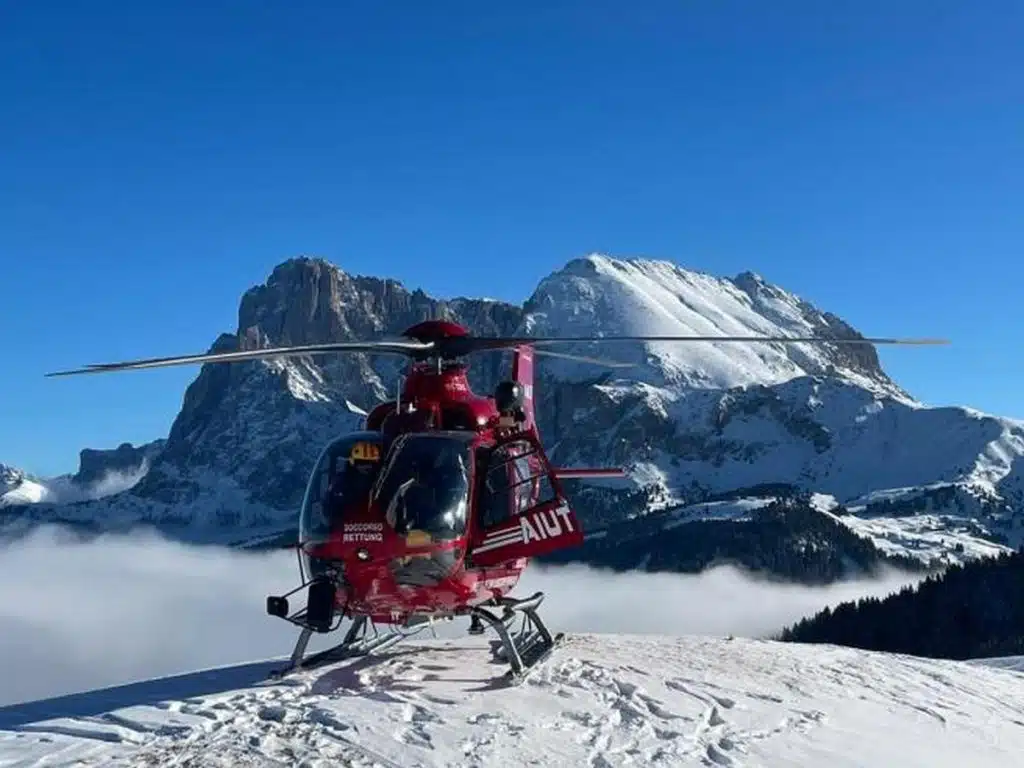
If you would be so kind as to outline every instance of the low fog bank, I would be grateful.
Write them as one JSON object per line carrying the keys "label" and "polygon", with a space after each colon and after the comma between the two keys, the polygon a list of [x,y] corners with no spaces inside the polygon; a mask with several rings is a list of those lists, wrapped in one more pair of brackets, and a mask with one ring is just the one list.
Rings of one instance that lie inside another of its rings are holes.
{"label": "low fog bank", "polygon": [[[149,535],[107,536],[84,542],[50,527],[0,549],[0,705],[233,663],[288,655],[299,630],[265,614],[265,596],[287,592],[298,583],[296,559],[292,550],[256,553],[185,545]],[[848,582],[820,588],[770,583],[732,568],[718,568],[696,575],[648,574],[616,574],[580,566],[531,566],[514,594],[520,597],[541,589],[548,594],[541,613],[553,631],[764,636],[826,606],[869,595],[884,596],[922,577],[892,572],[879,579]],[[442,626],[441,636],[464,636],[464,621]],[[314,648],[341,640],[320,637]]]}
{"label": "low fog bank", "polygon": [[545,591],[545,616],[557,617],[559,631],[581,632],[762,637],[771,636],[800,619],[844,602],[870,596],[883,598],[907,585],[917,584],[923,576],[890,569],[873,578],[856,579],[819,587],[777,583],[731,566],[714,567],[697,574],[641,573],[617,573],[576,565],[561,567],[533,567],[524,574],[516,594],[521,596],[537,590]]}
{"label": "low fog bank", "polygon": [[213,666],[280,655],[289,652],[296,632],[290,625],[265,615],[265,595],[286,592],[296,583],[297,567],[294,552],[251,554],[220,548],[192,547],[158,538],[156,534],[102,537],[84,542],[59,529],[45,528],[0,549],[0,705]]}

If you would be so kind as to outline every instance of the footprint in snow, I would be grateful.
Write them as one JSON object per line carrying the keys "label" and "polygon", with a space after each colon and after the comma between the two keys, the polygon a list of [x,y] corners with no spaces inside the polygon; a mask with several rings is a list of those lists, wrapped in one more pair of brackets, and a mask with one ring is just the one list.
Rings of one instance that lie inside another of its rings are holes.
{"label": "footprint in snow", "polygon": [[722,717],[717,707],[718,706],[713,706],[708,716],[708,725],[713,727],[716,726],[725,725],[727,721]]}
{"label": "footprint in snow", "polygon": [[307,716],[310,721],[324,727],[340,731],[350,730],[351,726],[341,721],[330,712],[324,709],[316,708],[307,713]]}
{"label": "footprint in snow", "polygon": [[720,706],[725,709],[730,709],[734,707],[736,703],[733,699],[726,697],[713,694],[709,694],[712,699]]}
{"label": "footprint in snow", "polygon": [[410,745],[433,749],[432,739],[429,734],[418,727],[413,728],[404,728],[395,733],[394,738],[398,741]]}
{"label": "footprint in snow", "polygon": [[708,759],[717,765],[728,766],[733,766],[737,763],[720,744],[712,743],[707,745],[706,752]]}
{"label": "footprint in snow", "polygon": [[667,709],[661,701],[651,696],[642,693],[637,695],[637,699],[642,703],[649,713],[663,720],[688,719]]}
{"label": "footprint in snow", "polygon": [[421,693],[420,698],[428,702],[446,706],[452,706],[459,703],[455,700],[427,693]]}
{"label": "footprint in snow", "polygon": [[483,724],[502,720],[501,716],[496,714],[483,712],[484,713],[476,713],[469,715],[466,719],[466,723],[473,725]]}
{"label": "footprint in snow", "polygon": [[403,709],[403,720],[408,723],[440,722],[441,718],[431,712],[427,709],[412,703],[406,703]]}
{"label": "footprint in snow", "polygon": [[283,722],[288,713],[287,708],[279,705],[269,705],[260,708],[257,713],[258,717],[262,720],[266,721]]}

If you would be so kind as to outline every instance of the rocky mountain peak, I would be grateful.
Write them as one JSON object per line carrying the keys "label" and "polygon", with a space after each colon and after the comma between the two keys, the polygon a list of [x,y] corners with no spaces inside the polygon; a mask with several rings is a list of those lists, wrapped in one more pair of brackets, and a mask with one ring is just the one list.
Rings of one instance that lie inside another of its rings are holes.
{"label": "rocky mountain peak", "polygon": [[[818,336],[837,338],[861,337],[850,325],[749,271],[731,280],[684,268],[670,261],[638,258],[617,259],[598,253],[574,260],[544,279],[525,305],[523,332],[539,335],[698,335],[703,336],[744,335]],[[597,350],[589,345],[576,348],[577,354],[597,354],[636,364],[636,378],[654,386],[727,387],[778,383],[802,376],[838,377],[883,394],[908,399],[907,395],[883,372],[873,347],[812,344],[756,344],[701,342],[604,346]],[[573,363],[547,366],[559,379],[594,380],[594,371]]]}
{"label": "rocky mountain peak", "polygon": [[132,443],[125,442],[113,449],[93,449],[87,448],[80,451],[79,470],[71,479],[76,484],[86,486],[92,485],[101,481],[110,474],[144,473],[152,459],[156,457],[166,444],[166,440],[161,439],[135,447]]}
{"label": "rocky mountain peak", "polygon": [[19,486],[24,480],[26,476],[23,470],[1,463],[0,464],[0,495]]}
{"label": "rocky mountain peak", "polygon": [[[406,361],[394,357],[357,353],[204,366],[186,392],[182,408],[171,429],[166,448],[134,493],[168,503],[211,496],[209,481],[212,477],[218,486],[212,506],[226,513],[248,497],[251,509],[293,507],[300,502],[307,472],[324,444],[339,434],[360,427],[361,413],[392,396]],[[520,308],[499,302],[472,299],[438,300],[391,279],[353,275],[322,259],[302,257],[278,264],[265,283],[247,290],[240,301],[236,334],[222,334],[210,349],[219,350],[316,343],[397,335],[421,320],[446,316],[485,335],[514,333],[522,315]],[[502,356],[495,354],[480,360],[471,373],[471,383],[482,392],[492,389],[501,371]]]}
{"label": "rocky mountain peak", "polygon": [[[779,287],[769,283],[759,274],[748,271],[735,276],[731,282],[748,296],[754,307],[765,316],[784,321],[796,310],[808,329],[815,335],[826,338],[845,339],[863,338],[862,334],[840,318],[830,312],[820,310],[809,302]],[[836,370],[852,370],[880,383],[893,393],[905,396],[904,392],[883,372],[876,348],[870,345],[838,345],[828,349],[827,357],[831,366]]]}

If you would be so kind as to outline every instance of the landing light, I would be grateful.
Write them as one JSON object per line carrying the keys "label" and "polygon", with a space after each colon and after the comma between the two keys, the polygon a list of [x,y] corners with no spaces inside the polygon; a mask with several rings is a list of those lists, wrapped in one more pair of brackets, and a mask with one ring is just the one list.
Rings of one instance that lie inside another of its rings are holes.
{"label": "landing light", "polygon": [[362,549],[357,550],[356,555],[358,559],[364,562],[370,560],[370,554],[368,550],[364,548],[360,548]]}

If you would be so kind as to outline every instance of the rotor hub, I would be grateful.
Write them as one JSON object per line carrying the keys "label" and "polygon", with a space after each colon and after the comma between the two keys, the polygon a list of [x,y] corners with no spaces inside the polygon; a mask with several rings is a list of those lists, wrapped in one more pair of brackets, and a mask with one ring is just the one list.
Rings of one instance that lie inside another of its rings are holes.
{"label": "rotor hub", "polygon": [[427,320],[414,325],[402,332],[401,336],[424,342],[436,342],[446,339],[467,337],[470,333],[466,328],[456,323],[445,320]]}
{"label": "rotor hub", "polygon": [[456,323],[445,320],[427,320],[412,326],[402,333],[403,337],[434,345],[429,351],[412,355],[417,359],[437,358],[448,360],[465,355],[470,352],[471,335],[466,328]]}

